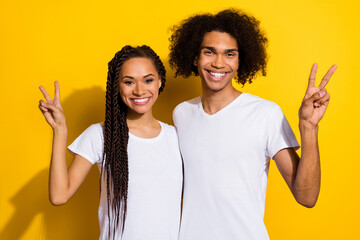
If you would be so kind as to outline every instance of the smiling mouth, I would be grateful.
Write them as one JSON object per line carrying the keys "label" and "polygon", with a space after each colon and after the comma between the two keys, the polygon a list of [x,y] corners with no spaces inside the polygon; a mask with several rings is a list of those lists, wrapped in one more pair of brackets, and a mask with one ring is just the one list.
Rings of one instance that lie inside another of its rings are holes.
{"label": "smiling mouth", "polygon": [[139,105],[143,105],[147,103],[148,101],[149,103],[150,97],[146,97],[148,98],[132,98],[131,101],[136,104]]}
{"label": "smiling mouth", "polygon": [[207,71],[209,74],[212,80],[218,81],[224,79],[227,74],[227,72],[223,72],[219,73],[220,72],[216,72],[208,71],[207,69]]}

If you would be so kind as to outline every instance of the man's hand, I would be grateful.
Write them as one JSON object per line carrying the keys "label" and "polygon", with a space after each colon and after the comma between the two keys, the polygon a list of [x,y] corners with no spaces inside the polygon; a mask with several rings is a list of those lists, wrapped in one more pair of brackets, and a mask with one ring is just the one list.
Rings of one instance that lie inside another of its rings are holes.
{"label": "man's hand", "polygon": [[310,75],[307,89],[303,100],[299,110],[299,124],[305,124],[316,127],[324,115],[328,105],[330,97],[329,93],[326,91],[325,87],[329,81],[332,75],[335,71],[337,67],[336,65],[333,65],[328,71],[323,78],[319,86],[315,88],[315,80],[318,64],[313,64]]}

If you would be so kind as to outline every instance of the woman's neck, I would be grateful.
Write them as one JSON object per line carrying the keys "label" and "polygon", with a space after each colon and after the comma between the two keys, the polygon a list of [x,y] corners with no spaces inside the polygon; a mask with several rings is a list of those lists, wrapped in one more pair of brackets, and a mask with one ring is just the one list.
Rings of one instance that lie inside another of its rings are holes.
{"label": "woman's neck", "polygon": [[127,117],[127,123],[129,130],[130,133],[139,137],[146,138],[153,138],[159,135],[160,131],[161,131],[161,127],[158,121],[153,117],[152,112],[144,113],[146,114],[141,114],[130,112],[128,112]]}

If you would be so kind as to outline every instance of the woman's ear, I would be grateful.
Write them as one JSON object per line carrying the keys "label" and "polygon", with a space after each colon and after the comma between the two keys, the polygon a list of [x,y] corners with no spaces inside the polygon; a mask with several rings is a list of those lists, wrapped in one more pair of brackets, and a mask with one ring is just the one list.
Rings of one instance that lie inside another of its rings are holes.
{"label": "woman's ear", "polygon": [[162,81],[160,77],[158,80],[159,85],[158,89],[160,89],[162,85]]}

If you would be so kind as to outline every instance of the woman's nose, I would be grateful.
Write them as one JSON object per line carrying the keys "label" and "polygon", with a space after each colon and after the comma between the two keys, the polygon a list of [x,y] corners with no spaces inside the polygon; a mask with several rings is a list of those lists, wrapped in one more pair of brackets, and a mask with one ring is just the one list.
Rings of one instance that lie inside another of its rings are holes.
{"label": "woman's nose", "polygon": [[136,85],[133,92],[134,94],[135,95],[140,96],[144,94],[145,94],[145,87],[141,84],[136,84]]}

